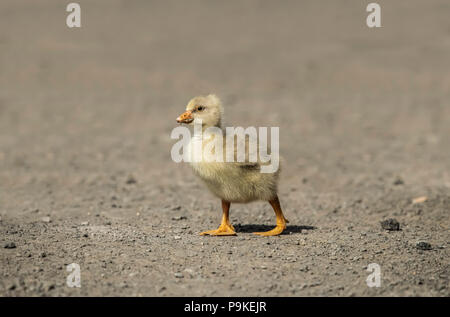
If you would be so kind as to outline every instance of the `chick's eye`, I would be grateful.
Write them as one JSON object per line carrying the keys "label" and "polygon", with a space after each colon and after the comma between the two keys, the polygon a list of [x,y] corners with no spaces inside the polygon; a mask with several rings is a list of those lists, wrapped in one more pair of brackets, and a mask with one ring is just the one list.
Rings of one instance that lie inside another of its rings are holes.
{"label": "chick's eye", "polygon": [[202,111],[206,108],[203,106],[198,106],[197,109],[197,111]]}

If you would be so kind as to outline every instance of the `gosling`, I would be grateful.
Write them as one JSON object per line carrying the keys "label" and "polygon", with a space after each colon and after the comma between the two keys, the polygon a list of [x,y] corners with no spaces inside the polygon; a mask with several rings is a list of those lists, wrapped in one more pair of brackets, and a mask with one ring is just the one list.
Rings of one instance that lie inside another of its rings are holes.
{"label": "gosling", "polygon": [[[275,236],[280,234],[286,229],[286,225],[289,221],[284,217],[277,192],[280,167],[272,173],[261,173],[261,167],[269,162],[262,162],[258,155],[256,162],[248,160],[249,155],[248,136],[246,136],[245,151],[246,156],[244,162],[230,162],[226,160],[219,162],[207,160],[197,160],[190,163],[195,175],[199,177],[213,194],[221,199],[223,212],[221,224],[218,229],[201,232],[200,235],[221,236],[237,235],[229,219],[229,212],[231,203],[248,203],[254,201],[268,201],[274,210],[276,217],[276,227],[270,231],[253,233],[262,236]],[[211,94],[206,96],[199,96],[190,100],[186,107],[186,111],[176,119],[178,123],[191,125],[200,119],[202,132],[210,128],[220,129],[222,139],[224,157],[226,154],[226,131],[222,126],[223,109],[220,99],[215,95]],[[203,148],[210,140],[207,133],[201,133]],[[194,148],[195,133],[190,142],[189,148]],[[236,146],[234,146],[234,154],[236,159]]]}

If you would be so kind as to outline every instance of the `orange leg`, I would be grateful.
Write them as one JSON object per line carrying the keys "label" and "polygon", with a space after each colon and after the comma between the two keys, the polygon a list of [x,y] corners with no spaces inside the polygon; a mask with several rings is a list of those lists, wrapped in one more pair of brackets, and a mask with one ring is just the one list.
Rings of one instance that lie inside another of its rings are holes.
{"label": "orange leg", "polygon": [[234,228],[230,223],[229,220],[229,216],[230,202],[229,202],[222,200],[222,205],[223,213],[222,220],[221,224],[218,229],[206,231],[199,234],[201,235],[208,235],[219,236],[236,235]]}
{"label": "orange leg", "polygon": [[273,200],[269,201],[276,215],[276,227],[273,229],[269,231],[265,232],[257,232],[253,233],[262,236],[273,236],[281,234],[286,228],[286,223],[290,222],[284,217],[280,204],[278,197],[275,197]]}

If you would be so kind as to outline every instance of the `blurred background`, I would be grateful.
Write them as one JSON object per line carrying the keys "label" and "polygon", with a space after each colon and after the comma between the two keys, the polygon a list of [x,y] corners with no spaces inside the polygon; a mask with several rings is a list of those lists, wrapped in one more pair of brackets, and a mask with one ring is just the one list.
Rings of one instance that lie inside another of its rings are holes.
{"label": "blurred background", "polygon": [[[279,193],[288,218],[294,223],[329,228],[330,242],[338,227],[372,228],[384,217],[395,216],[415,225],[418,231],[409,233],[411,241],[423,235],[438,242],[447,239],[450,178],[450,2],[446,0],[415,0],[377,1],[381,6],[381,28],[368,28],[366,22],[368,1],[269,1],[261,0],[231,1],[199,0],[137,1],[77,1],[81,7],[81,28],[67,28],[66,23],[68,1],[52,0],[28,1],[2,0],[0,4],[0,210],[6,243],[12,228],[24,230],[16,241],[38,240],[30,248],[59,248],[78,258],[78,262],[88,261],[77,247],[78,243],[65,241],[76,231],[72,223],[97,221],[94,215],[118,225],[116,235],[126,237],[133,232],[119,227],[124,223],[141,227],[143,233],[151,235],[152,230],[171,231],[169,218],[180,213],[187,216],[193,233],[219,224],[219,203],[196,180],[189,169],[170,160],[170,150],[175,141],[170,139],[170,133],[189,99],[200,94],[217,93],[225,105],[225,124],[235,126],[280,126],[281,153],[285,160]],[[269,205],[239,206],[233,217],[237,222],[272,225],[274,220]],[[20,257],[14,260],[3,255],[4,288],[16,284],[16,292],[26,292],[16,280],[18,276],[34,279],[20,264]],[[449,293],[433,281],[430,288],[377,290],[383,295]],[[81,289],[81,294],[122,294],[113,287],[102,291],[93,279],[90,288]],[[160,289],[141,285],[128,294],[166,294]],[[428,207],[410,207],[410,200],[418,196],[428,196]],[[95,243],[107,250],[116,248],[106,234]],[[47,215],[59,229],[33,226]],[[303,294],[346,294],[347,289],[329,293],[320,287]],[[209,291],[195,288],[199,294],[236,294],[228,290]],[[272,290],[272,295],[294,294],[281,286]],[[167,294],[186,294],[178,288],[165,285]],[[161,258],[176,259],[176,251],[157,255]],[[442,266],[427,264],[434,274],[442,273]],[[248,286],[249,295],[258,295],[262,288]],[[47,281],[57,274],[50,269]],[[369,291],[362,286],[359,295]]]}

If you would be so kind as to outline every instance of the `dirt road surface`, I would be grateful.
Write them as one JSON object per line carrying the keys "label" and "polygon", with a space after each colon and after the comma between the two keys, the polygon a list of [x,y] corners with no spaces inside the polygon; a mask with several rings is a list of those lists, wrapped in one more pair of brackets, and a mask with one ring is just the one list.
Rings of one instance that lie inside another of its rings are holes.
{"label": "dirt road surface", "polygon": [[[377,1],[381,5],[382,28],[367,28],[366,1],[166,1],[80,1],[82,28],[66,27],[66,3],[54,0],[28,1],[1,0],[0,7],[0,296],[434,296],[449,296],[450,128],[450,2],[446,0]],[[271,229],[276,221],[267,202],[231,206],[231,219],[239,234],[235,237],[202,237],[197,233],[218,227],[221,215],[220,204],[194,176],[187,165],[174,163],[169,154],[174,141],[169,136],[190,97],[211,92],[217,93],[225,103],[226,126],[276,126],[280,128],[280,151],[285,160],[281,176],[280,199],[290,224],[284,236],[262,238],[251,232]],[[67,265],[75,263],[80,266],[81,288],[67,286]],[[369,287],[366,281],[370,263],[379,264],[381,287]],[[379,222],[393,217],[400,223],[400,231],[383,230]]]}

